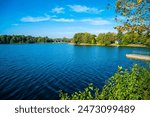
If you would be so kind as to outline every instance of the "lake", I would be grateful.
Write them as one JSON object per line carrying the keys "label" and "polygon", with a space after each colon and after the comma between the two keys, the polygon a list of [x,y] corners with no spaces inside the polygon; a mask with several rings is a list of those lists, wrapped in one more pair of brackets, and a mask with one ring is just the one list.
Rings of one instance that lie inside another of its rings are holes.
{"label": "lake", "polygon": [[146,48],[120,47],[112,47],[90,46],[77,46],[66,44],[1,44],[0,47],[0,99],[28,99],[32,100],[37,99],[44,99],[48,100],[55,99],[59,99],[59,91],[62,90],[69,93],[72,93],[76,91],[82,90],[87,87],[89,83],[93,83],[95,87],[102,88],[108,79],[108,78],[112,76],[115,72],[119,66],[123,66],[123,68],[131,68],[134,63],[136,63],[140,65],[144,65],[146,63],[144,61],[134,60],[126,58],[126,54],[139,53],[149,53],[150,49]]}

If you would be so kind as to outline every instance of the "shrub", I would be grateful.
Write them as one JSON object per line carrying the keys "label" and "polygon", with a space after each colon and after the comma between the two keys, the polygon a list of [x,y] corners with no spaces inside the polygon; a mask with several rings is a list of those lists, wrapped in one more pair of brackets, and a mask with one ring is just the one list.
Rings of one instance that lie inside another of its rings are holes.
{"label": "shrub", "polygon": [[150,98],[150,65],[143,67],[136,64],[131,68],[133,69],[129,70],[123,70],[122,67],[118,67],[118,71],[116,72],[114,76],[113,76],[108,80],[106,84],[103,88],[101,92],[100,89],[93,87],[93,85],[91,84],[86,88],[85,88],[83,92],[79,91],[80,92],[76,92],[71,95],[67,94],[69,93],[63,93],[61,90],[60,97],[63,100],[149,100]]}

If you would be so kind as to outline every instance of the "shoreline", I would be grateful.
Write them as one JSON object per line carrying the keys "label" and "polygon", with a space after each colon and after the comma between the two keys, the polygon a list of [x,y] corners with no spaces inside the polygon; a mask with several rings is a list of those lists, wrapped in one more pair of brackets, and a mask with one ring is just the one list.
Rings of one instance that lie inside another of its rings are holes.
{"label": "shoreline", "polygon": [[[12,44],[16,45],[14,44],[18,45],[27,44],[66,44],[78,46],[96,46],[109,47],[133,47],[146,48],[150,48],[150,46],[148,46],[140,44],[132,44],[124,45],[112,44],[108,45],[98,44],[93,44],[83,43],[79,44],[71,43],[63,42],[61,43],[8,43],[11,45]],[[4,44],[0,44],[1,45],[6,45]]]}
{"label": "shoreline", "polygon": [[78,45],[74,43],[67,43],[71,45],[84,46],[100,46],[113,47],[137,47],[146,48],[150,48],[150,46],[148,46],[140,44],[133,44],[123,45],[113,44],[109,45],[97,44],[92,44],[82,43]]}

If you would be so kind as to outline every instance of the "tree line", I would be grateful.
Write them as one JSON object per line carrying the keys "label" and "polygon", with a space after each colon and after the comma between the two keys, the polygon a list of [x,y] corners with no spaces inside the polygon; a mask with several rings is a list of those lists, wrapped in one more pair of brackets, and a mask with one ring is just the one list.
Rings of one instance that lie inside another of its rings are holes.
{"label": "tree line", "polygon": [[141,34],[134,32],[135,33],[131,32],[125,32],[127,33],[118,32],[118,34],[110,32],[106,33],[100,33],[97,37],[96,35],[85,32],[86,33],[76,33],[73,38],[73,42],[77,45],[79,45],[83,43],[90,44],[108,45],[114,44],[115,42],[119,44],[120,45],[137,44],[141,44],[145,45],[150,46],[150,31],[147,32],[142,34]]}
{"label": "tree line", "polygon": [[62,42],[69,42],[72,40],[68,38],[63,37],[65,38],[56,38],[42,37],[35,37],[31,36],[17,35],[0,35],[0,44],[11,44],[20,43],[18,44],[27,43],[47,43]]}
{"label": "tree line", "polygon": [[145,45],[150,46],[150,31],[146,31],[148,32],[141,34],[134,32],[125,32],[127,33],[118,32],[118,34],[110,32],[106,33],[100,33],[97,37],[95,34],[87,33],[88,32],[82,33],[76,33],[73,37],[73,39],[65,38],[67,37],[62,38],[58,38],[40,37],[27,36],[21,35],[0,35],[0,44],[7,44],[20,43],[18,44],[25,43],[48,43],[61,42],[65,42],[67,43],[72,42],[76,44],[77,45],[79,45],[83,43],[86,44],[94,44],[103,45],[107,46],[113,44],[117,42],[117,44],[121,45],[136,44],[141,44]]}

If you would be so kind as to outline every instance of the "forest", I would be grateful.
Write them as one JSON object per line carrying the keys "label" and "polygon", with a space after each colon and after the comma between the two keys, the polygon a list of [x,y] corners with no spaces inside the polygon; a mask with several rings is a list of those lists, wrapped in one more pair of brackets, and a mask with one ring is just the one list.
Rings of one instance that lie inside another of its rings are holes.
{"label": "forest", "polygon": [[78,45],[80,45],[82,43],[92,44],[107,45],[105,46],[109,45],[114,44],[116,40],[117,41],[119,45],[137,44],[140,44],[150,46],[150,31],[144,34],[140,34],[131,32],[124,33],[120,32],[118,32],[118,34],[110,32],[106,33],[101,33],[97,36],[93,34],[87,33],[76,33],[73,38],[73,42]]}
{"label": "forest", "polygon": [[29,44],[34,43],[51,43],[66,42],[70,42],[71,40],[65,37],[63,38],[56,38],[42,37],[35,37],[31,36],[17,35],[0,35],[0,44],[20,44],[31,43]]}
{"label": "forest", "polygon": [[120,32],[118,32],[118,34],[112,32],[104,33],[99,33],[98,36],[95,36],[97,35],[86,32],[84,33],[76,33],[73,37],[73,39],[67,38],[66,37],[62,38],[58,38],[40,37],[27,36],[21,35],[0,35],[0,44],[13,44],[17,43],[21,44],[28,43],[47,43],[64,42],[68,43],[72,42],[76,44],[77,45],[79,45],[83,43],[86,44],[96,44],[101,45],[108,46],[112,44],[116,43],[116,40],[118,43],[116,44],[121,45],[136,44],[140,44],[148,46],[150,46],[150,31],[149,31],[144,34],[140,34],[131,32],[124,33]]}

